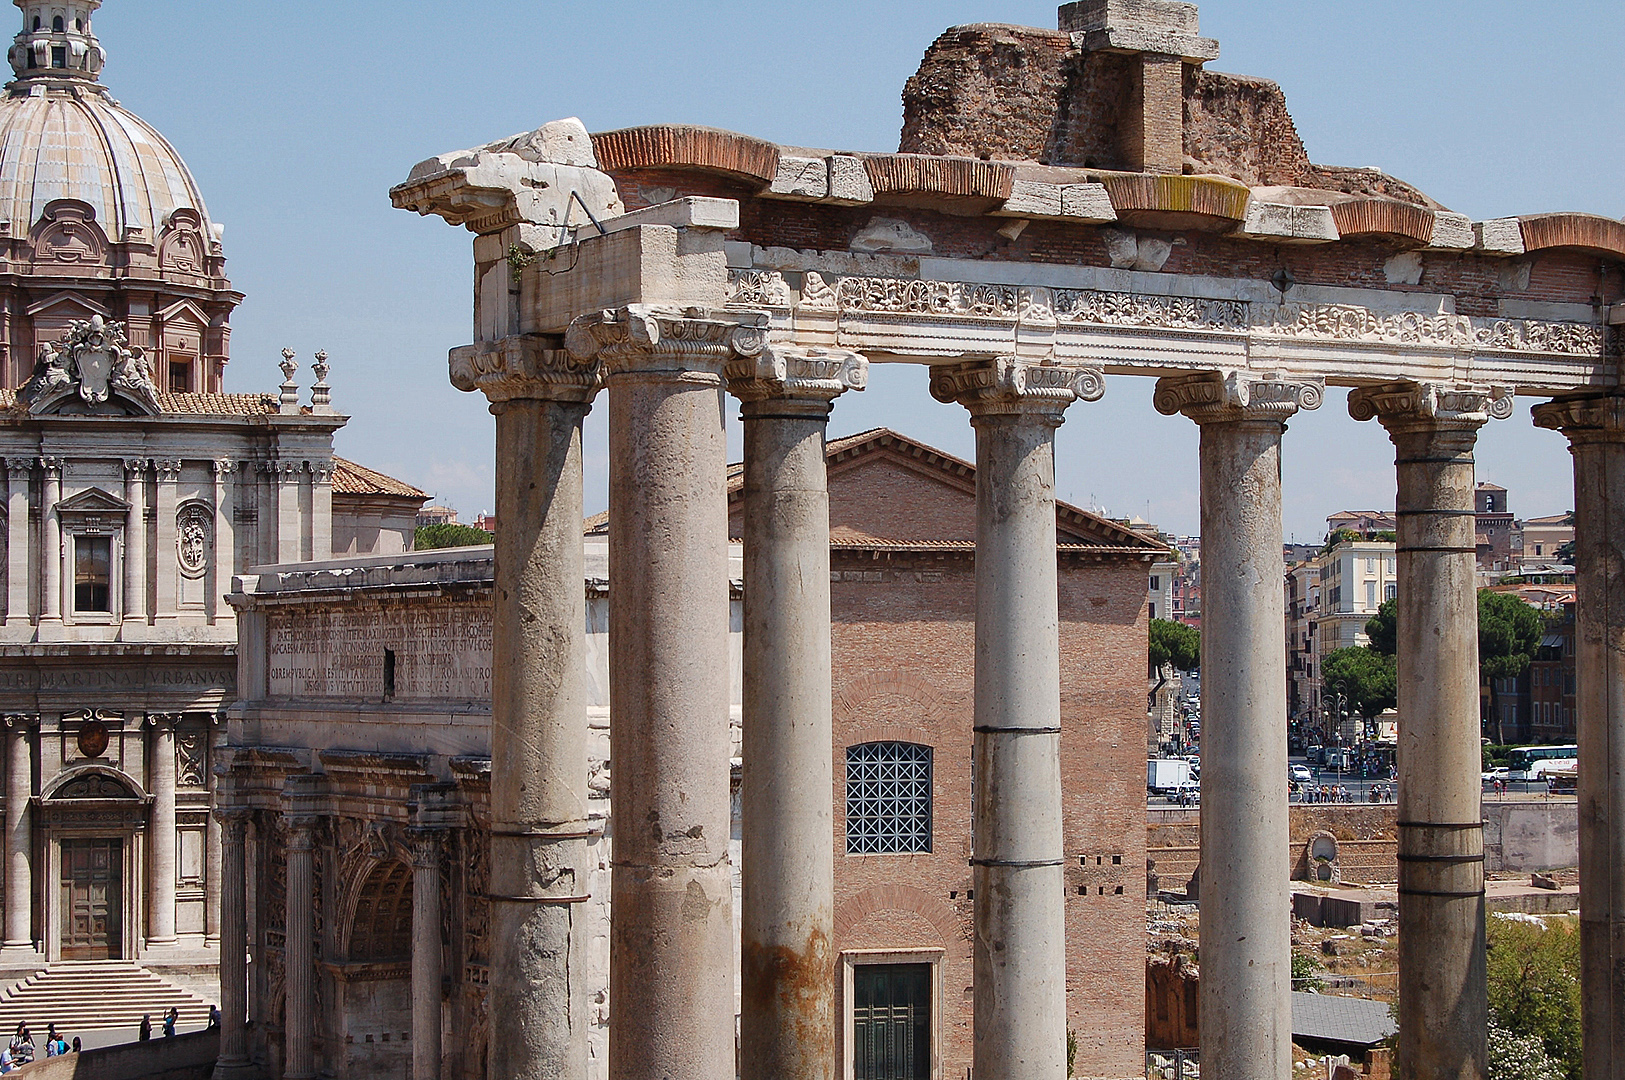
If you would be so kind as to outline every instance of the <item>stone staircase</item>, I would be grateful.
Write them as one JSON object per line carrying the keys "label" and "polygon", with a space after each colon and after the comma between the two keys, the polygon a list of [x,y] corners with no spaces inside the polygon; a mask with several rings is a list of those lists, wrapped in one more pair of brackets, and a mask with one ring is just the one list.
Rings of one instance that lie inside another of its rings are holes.
{"label": "stone staircase", "polygon": [[46,1024],[54,1022],[67,1039],[94,1029],[127,1028],[133,1041],[143,1013],[151,1016],[154,1038],[162,1036],[162,1016],[171,1007],[178,1009],[180,1030],[206,1025],[210,1002],[187,989],[169,983],[134,963],[111,961],[63,961],[50,966],[7,988],[0,997],[0,1040],[9,1039],[20,1020],[26,1020],[42,1058]]}

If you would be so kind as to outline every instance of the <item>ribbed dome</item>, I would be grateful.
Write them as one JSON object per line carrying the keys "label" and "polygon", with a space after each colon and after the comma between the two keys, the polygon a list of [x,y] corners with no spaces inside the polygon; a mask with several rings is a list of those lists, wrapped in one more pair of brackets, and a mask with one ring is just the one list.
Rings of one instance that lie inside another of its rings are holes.
{"label": "ribbed dome", "polygon": [[14,0],[24,13],[24,26],[9,54],[17,76],[0,99],[0,220],[10,221],[11,236],[23,236],[41,219],[46,205],[57,199],[77,199],[89,205],[109,242],[125,242],[129,228],[141,229],[148,244],[156,240],[174,209],[191,208],[199,214],[207,240],[217,240],[195,180],[176,151],[155,129],[116,102],[98,80],[105,54],[91,31],[90,17],[101,0],[72,0],[65,5]]}

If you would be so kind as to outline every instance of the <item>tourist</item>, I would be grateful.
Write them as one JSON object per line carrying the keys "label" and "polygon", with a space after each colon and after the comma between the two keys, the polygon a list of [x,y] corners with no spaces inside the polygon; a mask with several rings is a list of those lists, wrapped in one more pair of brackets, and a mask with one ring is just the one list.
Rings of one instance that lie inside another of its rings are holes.
{"label": "tourist", "polygon": [[54,1023],[48,1023],[47,1037],[45,1047],[45,1053],[47,1058],[58,1056],[59,1052],[58,1045],[60,1038]]}
{"label": "tourist", "polygon": [[71,1049],[72,1053],[77,1054],[81,1053],[81,1038],[76,1036],[73,1040]]}
{"label": "tourist", "polygon": [[150,1020],[150,1014],[143,1014],[140,1022],[138,1034],[138,1041],[146,1042],[150,1040],[152,1032],[152,1026]]}
{"label": "tourist", "polygon": [[220,1011],[216,1005],[210,1003],[208,1018],[208,1028],[215,1029],[220,1027],[221,1019]]}
{"label": "tourist", "polygon": [[8,1048],[14,1065],[22,1065],[31,1062],[35,1055],[35,1046],[25,1020],[20,1022]]}
{"label": "tourist", "polygon": [[8,1047],[0,1047],[0,1074],[8,1073],[14,1070],[15,1065]]}
{"label": "tourist", "polygon": [[176,1026],[178,1022],[178,1009],[172,1006],[165,1015],[163,1021],[163,1034],[165,1038],[173,1037],[176,1033]]}

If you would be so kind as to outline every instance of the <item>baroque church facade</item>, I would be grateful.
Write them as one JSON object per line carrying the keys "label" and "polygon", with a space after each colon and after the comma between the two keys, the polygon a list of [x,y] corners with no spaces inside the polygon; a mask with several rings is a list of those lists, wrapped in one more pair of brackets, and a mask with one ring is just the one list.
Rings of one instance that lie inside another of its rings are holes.
{"label": "baroque church facade", "polygon": [[0,626],[0,711],[5,727],[3,925],[0,970],[21,973],[62,959],[132,961],[209,982],[219,957],[221,834],[211,811],[224,711],[236,697],[236,616],[223,599],[234,574],[253,564],[328,557],[334,551],[401,551],[409,547],[421,491],[333,456],[333,435],[347,420],[332,408],[325,355],[316,353],[308,401],[301,402],[293,354],[285,349],[278,394],[225,393],[232,311],[243,298],[226,276],[221,236],[184,161],[160,134],[112,98],[100,78],[107,55],[90,28],[99,0],[57,4],[16,0],[25,21],[8,55],[15,74],[0,100],[0,458],[4,464],[4,619]]}

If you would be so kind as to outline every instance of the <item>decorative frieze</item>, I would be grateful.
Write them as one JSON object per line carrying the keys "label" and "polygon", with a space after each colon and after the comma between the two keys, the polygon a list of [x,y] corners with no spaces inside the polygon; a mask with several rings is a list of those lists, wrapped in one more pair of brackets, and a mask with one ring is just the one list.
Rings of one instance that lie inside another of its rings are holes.
{"label": "decorative frieze", "polygon": [[721,373],[724,366],[738,358],[759,356],[766,344],[767,318],[763,313],[634,305],[578,317],[570,324],[565,339],[566,350],[579,361],[600,360],[609,374],[625,371],[680,369]]}
{"label": "decorative frieze", "polygon": [[953,365],[934,366],[931,370],[930,391],[937,400],[947,403],[959,402],[976,415],[1031,413],[1051,415],[1058,424],[1061,413],[1075,400],[1095,401],[1102,397],[1105,389],[1103,372],[1096,368],[1033,363],[1010,357],[1000,357],[992,360]]}
{"label": "decorative frieze", "polygon": [[1238,371],[1221,371],[1158,379],[1153,399],[1154,408],[1165,415],[1183,414],[1197,423],[1255,421],[1271,421],[1283,423],[1298,411],[1319,409],[1325,386],[1320,380],[1291,380],[1279,375],[1260,376]]}
{"label": "decorative frieze", "polygon": [[846,350],[819,348],[798,348],[767,344],[756,356],[742,356],[729,363],[725,370],[730,392],[744,402],[773,399],[809,399],[829,401],[848,390],[863,390],[867,384],[867,360],[860,354]]}
{"label": "decorative frieze", "polygon": [[494,341],[462,346],[451,350],[449,356],[450,380],[456,388],[465,392],[481,391],[493,402],[526,399],[590,402],[602,385],[599,361],[592,357],[582,358],[558,346],[557,338],[538,335],[516,335]]}
{"label": "decorative frieze", "polygon": [[1476,428],[1493,419],[1507,419],[1515,409],[1511,391],[1507,387],[1453,386],[1414,382],[1398,382],[1351,390],[1348,407],[1351,416],[1358,421],[1377,419],[1390,429],[1415,424],[1431,427],[1450,426]]}

